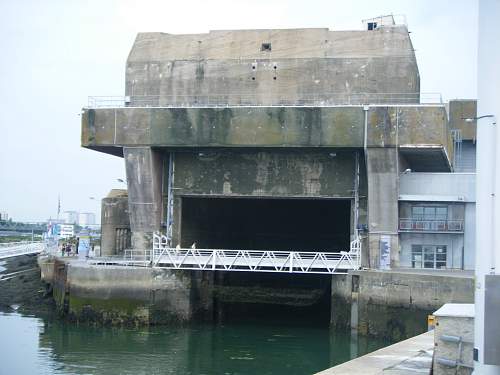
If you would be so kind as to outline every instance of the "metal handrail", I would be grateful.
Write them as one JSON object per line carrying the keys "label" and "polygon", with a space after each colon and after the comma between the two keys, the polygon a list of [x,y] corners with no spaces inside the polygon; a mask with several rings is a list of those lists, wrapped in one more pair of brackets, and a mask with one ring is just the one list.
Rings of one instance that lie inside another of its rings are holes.
{"label": "metal handrail", "polygon": [[426,219],[401,218],[399,222],[399,230],[418,231],[432,231],[455,232],[462,232],[464,229],[464,220],[448,220]]}
{"label": "metal handrail", "polygon": [[292,251],[252,250],[217,249],[173,248],[167,245],[167,237],[159,234],[154,234],[153,241],[152,263],[154,267],[170,269],[223,271],[277,272],[327,274],[345,273],[349,270],[360,268],[361,256],[360,240],[354,240],[349,252],[342,251],[338,252],[314,252]]}
{"label": "metal handrail", "polygon": [[443,104],[441,93],[340,93],[324,92],[300,94],[298,98],[288,98],[278,94],[260,95],[253,93],[233,93],[221,93],[194,95],[144,95],[122,96],[89,96],[87,108],[112,108],[135,107],[241,107],[256,106],[260,107],[285,106],[323,106],[346,105],[379,104]]}

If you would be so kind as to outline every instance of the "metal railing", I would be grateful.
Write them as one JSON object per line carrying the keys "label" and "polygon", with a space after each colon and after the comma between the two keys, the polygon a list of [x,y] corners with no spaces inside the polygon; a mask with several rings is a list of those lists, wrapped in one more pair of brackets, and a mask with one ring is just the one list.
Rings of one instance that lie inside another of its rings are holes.
{"label": "metal railing", "polygon": [[464,228],[464,224],[463,220],[423,220],[407,218],[403,218],[405,219],[400,219],[399,226],[400,231],[416,231],[423,232],[427,231],[432,232],[463,232]]}
{"label": "metal railing", "polygon": [[243,250],[212,249],[173,248],[168,246],[168,239],[165,235],[154,234],[153,243],[152,263],[154,267],[171,269],[221,271],[273,272],[290,273],[333,274],[346,272],[353,269],[359,269],[361,262],[361,248],[359,240],[352,241],[350,252],[311,252],[289,251]]}
{"label": "metal railing", "polygon": [[285,106],[324,107],[340,105],[387,104],[443,104],[441,93],[319,93],[301,94],[295,98],[273,93],[260,95],[244,93],[233,93],[215,94],[203,95],[145,95],[123,96],[89,96],[87,108],[113,108],[136,107],[214,107],[277,106],[281,107]]}
{"label": "metal railing", "polygon": [[17,256],[41,253],[45,248],[45,242],[13,242],[11,243],[6,243],[0,244],[0,259],[3,259]]}

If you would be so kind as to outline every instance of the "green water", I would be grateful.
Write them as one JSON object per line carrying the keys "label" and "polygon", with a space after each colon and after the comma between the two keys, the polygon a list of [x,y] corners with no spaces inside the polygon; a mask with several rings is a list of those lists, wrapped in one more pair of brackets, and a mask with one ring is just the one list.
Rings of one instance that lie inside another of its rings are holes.
{"label": "green water", "polygon": [[381,340],[351,337],[347,332],[331,332],[328,328],[285,326],[266,324],[235,324],[220,326],[209,325],[184,328],[155,327],[151,328],[102,328],[63,322],[59,320],[22,315],[15,313],[0,313],[0,374],[197,374],[219,374],[223,375],[250,374],[311,374],[389,344]]}

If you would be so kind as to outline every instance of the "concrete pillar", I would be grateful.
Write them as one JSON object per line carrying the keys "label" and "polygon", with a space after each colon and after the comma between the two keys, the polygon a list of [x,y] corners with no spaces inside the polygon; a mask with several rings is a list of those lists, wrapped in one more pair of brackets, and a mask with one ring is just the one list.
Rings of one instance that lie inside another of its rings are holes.
{"label": "concrete pillar", "polygon": [[128,205],[127,191],[119,189],[112,189],[106,198],[102,198],[101,215],[101,249],[100,256],[109,256],[117,254],[117,243],[122,249],[129,246],[127,238],[117,238],[117,235],[126,235],[130,227]]}
{"label": "concrete pillar", "polygon": [[366,148],[366,164],[368,188],[368,266],[371,268],[380,268],[380,257],[381,241],[387,238],[391,248],[390,255],[390,263],[391,267],[399,267],[398,215],[398,152],[396,147],[386,148]]}
{"label": "concrete pillar", "polygon": [[128,198],[130,225],[132,233],[132,248],[142,250],[150,249],[152,245],[152,236],[153,232],[160,230],[162,217],[162,185],[163,163],[163,154],[148,147],[124,147],[124,155],[126,170],[128,190]]}

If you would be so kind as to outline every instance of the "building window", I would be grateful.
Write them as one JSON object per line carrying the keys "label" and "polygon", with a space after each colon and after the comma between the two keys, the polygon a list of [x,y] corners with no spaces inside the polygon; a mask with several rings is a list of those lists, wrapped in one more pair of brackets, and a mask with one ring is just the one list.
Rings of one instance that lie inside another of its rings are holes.
{"label": "building window", "polygon": [[412,206],[412,219],[417,220],[440,220],[444,221],[447,220],[448,214],[448,208],[445,206]]}
{"label": "building window", "polygon": [[412,251],[411,260],[412,268],[420,268],[439,269],[446,268],[447,258],[447,247],[444,245],[412,245]]}

